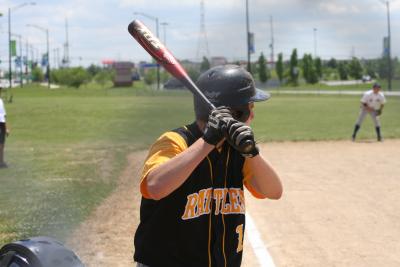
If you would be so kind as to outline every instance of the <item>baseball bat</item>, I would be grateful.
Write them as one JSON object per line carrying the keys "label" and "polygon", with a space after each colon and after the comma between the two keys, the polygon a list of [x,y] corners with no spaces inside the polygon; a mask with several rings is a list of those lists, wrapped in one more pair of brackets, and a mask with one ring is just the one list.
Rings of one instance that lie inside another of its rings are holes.
{"label": "baseball bat", "polygon": [[[215,109],[215,107],[191,79],[185,70],[182,66],[167,48],[161,42],[141,21],[137,20],[133,20],[128,26],[128,31],[132,36],[150,55],[172,75],[177,79],[197,97],[201,99],[207,107],[211,110]],[[244,140],[239,146],[241,151],[245,153],[249,152],[254,148],[255,144],[252,140]]]}

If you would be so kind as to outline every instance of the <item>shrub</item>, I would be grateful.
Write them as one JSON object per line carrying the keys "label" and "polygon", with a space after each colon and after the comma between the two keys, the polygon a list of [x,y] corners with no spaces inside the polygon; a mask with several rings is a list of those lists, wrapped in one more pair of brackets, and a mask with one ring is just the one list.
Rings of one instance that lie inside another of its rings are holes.
{"label": "shrub", "polygon": [[32,77],[32,81],[37,82],[42,82],[44,79],[44,75],[42,69],[38,67],[37,67],[33,68],[33,69],[31,73]]}
{"label": "shrub", "polygon": [[89,75],[85,69],[81,67],[74,67],[72,68],[64,68],[56,70],[53,70],[51,73],[52,77],[52,81],[59,84],[64,85],[71,87],[79,88],[82,84],[87,83],[89,80]]}

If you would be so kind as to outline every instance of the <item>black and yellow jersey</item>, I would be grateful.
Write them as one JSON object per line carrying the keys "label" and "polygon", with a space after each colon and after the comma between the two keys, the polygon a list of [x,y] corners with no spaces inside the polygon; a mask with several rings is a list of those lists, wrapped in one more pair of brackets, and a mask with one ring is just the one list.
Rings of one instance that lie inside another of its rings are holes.
{"label": "black and yellow jersey", "polygon": [[164,266],[179,267],[194,267],[215,266],[229,267],[240,266],[242,257],[243,241],[245,226],[245,201],[243,189],[243,184],[256,197],[261,197],[251,186],[249,182],[252,176],[251,170],[247,165],[244,157],[225,142],[219,150],[215,149],[200,163],[184,183],[168,196],[158,201],[150,199],[144,181],[151,170],[185,150],[203,135],[196,123],[194,123],[164,134],[154,143],[150,150],[143,169],[140,188],[142,198],[140,212],[140,223],[135,235],[135,261],[154,267]]}

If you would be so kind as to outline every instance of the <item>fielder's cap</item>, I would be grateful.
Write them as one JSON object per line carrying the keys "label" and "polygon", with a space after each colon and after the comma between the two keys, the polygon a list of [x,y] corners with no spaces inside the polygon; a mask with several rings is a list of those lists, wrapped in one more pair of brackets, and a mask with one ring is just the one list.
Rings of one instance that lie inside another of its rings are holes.
{"label": "fielder's cap", "polygon": [[373,88],[381,88],[381,85],[378,83],[374,83],[373,86]]}

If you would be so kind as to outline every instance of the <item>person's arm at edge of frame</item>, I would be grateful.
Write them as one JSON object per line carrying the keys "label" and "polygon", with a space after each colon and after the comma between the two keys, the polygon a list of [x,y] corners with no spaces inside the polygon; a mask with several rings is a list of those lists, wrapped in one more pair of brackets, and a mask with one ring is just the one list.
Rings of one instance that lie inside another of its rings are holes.
{"label": "person's arm at edge of frame", "polygon": [[250,186],[259,194],[259,198],[280,199],[282,195],[283,191],[283,187],[279,176],[270,163],[259,154],[252,158],[246,158],[246,163],[251,170],[252,176],[249,180]]}
{"label": "person's arm at edge of frame", "polygon": [[183,184],[197,166],[214,148],[214,146],[205,142],[203,138],[199,138],[198,140],[185,150],[169,160],[161,164],[149,172],[145,181],[147,184],[147,191],[152,200],[159,200],[167,196]]}

